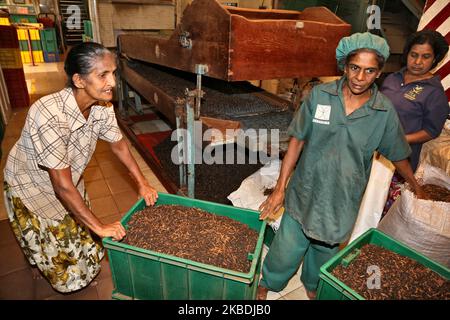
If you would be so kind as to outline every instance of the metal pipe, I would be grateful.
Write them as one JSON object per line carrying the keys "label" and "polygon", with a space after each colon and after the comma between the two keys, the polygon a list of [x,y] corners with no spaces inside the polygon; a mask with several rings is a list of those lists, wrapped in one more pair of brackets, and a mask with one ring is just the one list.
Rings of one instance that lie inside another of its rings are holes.
{"label": "metal pipe", "polygon": [[208,71],[208,66],[203,64],[196,64],[195,66],[195,70],[197,74],[197,78],[196,97],[195,118],[197,121],[200,117],[201,101],[201,99],[203,95],[201,88],[202,84],[201,83],[202,75],[206,74]]}
{"label": "metal pipe", "polygon": [[188,197],[195,198],[195,148],[196,150],[195,141],[194,118],[194,108],[191,97],[188,97],[186,100],[187,136],[188,160],[187,168],[188,190]]}
{"label": "metal pipe", "polygon": [[200,105],[202,98],[201,94],[202,86],[202,75],[199,73],[197,73],[197,96],[195,100],[195,120],[201,119],[200,118]]}
{"label": "metal pipe", "polygon": [[182,127],[182,123],[183,111],[181,105],[177,105],[175,110],[176,122],[177,143],[178,151],[177,155],[179,160],[179,173],[180,189],[185,191],[186,185],[186,171],[185,166],[186,168],[185,153],[186,151],[184,147],[185,141],[182,132],[183,132]]}
{"label": "metal pipe", "polygon": [[199,73],[197,73],[197,95],[196,99],[195,116],[195,120],[199,120],[200,116],[201,98],[201,81],[202,75]]}

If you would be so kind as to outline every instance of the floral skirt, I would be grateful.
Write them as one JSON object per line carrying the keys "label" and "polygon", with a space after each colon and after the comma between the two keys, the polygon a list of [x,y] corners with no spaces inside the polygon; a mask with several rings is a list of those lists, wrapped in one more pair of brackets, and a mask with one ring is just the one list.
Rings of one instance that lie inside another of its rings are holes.
{"label": "floral skirt", "polygon": [[93,280],[100,270],[100,262],[104,255],[104,250],[99,239],[94,241],[87,227],[79,224],[68,214],[60,221],[40,217],[29,211],[19,198],[12,196],[9,185],[4,181],[5,204],[10,222],[15,235],[24,253],[31,265],[36,265],[41,272],[48,280],[54,289],[63,293],[75,291],[85,287]]}

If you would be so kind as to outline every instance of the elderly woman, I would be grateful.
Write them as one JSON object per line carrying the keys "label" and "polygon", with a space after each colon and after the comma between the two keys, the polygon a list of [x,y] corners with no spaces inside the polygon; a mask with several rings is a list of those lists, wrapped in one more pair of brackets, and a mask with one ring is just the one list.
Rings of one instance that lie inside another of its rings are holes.
{"label": "elderly woman", "polygon": [[[281,291],[296,272],[303,260],[301,279],[310,299],[314,299],[318,284],[320,267],[338,252],[340,244],[348,240],[357,217],[358,209],[369,177],[373,152],[377,150],[393,162],[398,170],[423,198],[423,191],[414,178],[412,170],[407,159],[411,151],[405,137],[396,113],[390,101],[379,91],[374,83],[389,55],[389,47],[383,38],[367,33],[357,33],[341,39],[336,50],[336,57],[340,68],[344,70],[344,76],[337,81],[316,86],[296,114],[288,130],[291,138],[286,156],[283,160],[280,175],[273,192],[260,207],[262,219],[269,217],[284,205],[285,211],[280,225],[263,264],[262,277],[258,291],[258,299],[264,299],[268,290]],[[289,178],[295,167],[293,175]]]}
{"label": "elderly woman", "polygon": [[[392,102],[398,114],[401,123],[406,135],[406,139],[412,150],[409,160],[414,171],[416,170],[419,162],[422,145],[426,142],[439,136],[442,130],[450,111],[446,95],[439,76],[431,72],[443,59],[449,50],[449,46],[446,40],[439,32],[431,30],[423,30],[412,34],[408,39],[404,48],[402,59],[405,66],[400,70],[388,76],[384,81],[380,89]],[[405,182],[397,172],[393,177],[383,215],[386,214],[392,204],[400,195],[401,185]]]}
{"label": "elderly woman", "polygon": [[14,232],[24,253],[31,265],[35,265],[55,289],[61,292],[71,292],[87,286],[100,270],[100,262],[105,253],[98,238],[94,240],[90,233],[90,230],[100,237],[112,237],[118,241],[125,236],[125,230],[119,221],[109,224],[102,224],[90,209],[82,175],[94,152],[98,138],[109,142],[112,151],[129,170],[138,187],[139,195],[143,197],[148,205],[153,205],[157,198],[157,192],[149,185],[132,156],[117,124],[113,108],[110,102],[113,96],[116,66],[115,55],[98,43],[84,43],[70,49],[64,67],[70,84],[61,91],[41,98],[30,107],[21,136],[12,149],[9,154],[4,172],[4,187],[8,216]]}

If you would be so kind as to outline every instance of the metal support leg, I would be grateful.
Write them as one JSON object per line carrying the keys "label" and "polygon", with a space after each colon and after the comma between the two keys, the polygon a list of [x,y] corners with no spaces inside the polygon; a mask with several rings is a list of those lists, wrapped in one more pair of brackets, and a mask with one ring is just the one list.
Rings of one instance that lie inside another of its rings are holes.
{"label": "metal support leg", "polygon": [[139,114],[143,114],[143,110],[142,103],[140,95],[136,92],[134,91],[135,108],[136,112]]}
{"label": "metal support leg", "polygon": [[128,85],[126,81],[124,81],[122,82],[123,86],[122,88],[123,90],[123,101],[126,107],[127,111],[130,104],[129,101],[129,89]]}
{"label": "metal support leg", "polygon": [[208,71],[208,65],[198,64],[194,66],[197,74],[197,78],[196,97],[195,118],[198,121],[200,117],[201,99],[203,97],[203,93],[201,89],[202,85],[201,84],[202,75],[206,74]]}
{"label": "metal support leg", "polygon": [[125,107],[126,104],[124,104],[124,94],[123,90],[124,86],[124,81],[120,75],[118,75],[117,78],[117,89],[118,99],[119,113],[122,117],[126,117],[127,115],[127,111]]}
{"label": "metal support leg", "polygon": [[[123,84],[122,89],[123,87],[123,95],[124,99],[123,100],[126,106],[130,106],[137,114],[141,115],[144,113],[143,110],[141,98],[139,94],[135,91],[130,88],[126,82],[127,81],[123,81],[122,84]],[[133,93],[134,101],[130,99],[130,92],[132,92]],[[128,112],[128,107],[127,110]]]}
{"label": "metal support leg", "polygon": [[187,163],[185,146],[186,144],[185,138],[183,134],[183,119],[184,115],[183,110],[183,105],[177,105],[175,110],[176,120],[177,145],[178,147],[179,166],[180,190],[186,190],[187,186],[186,181],[186,163]]}
{"label": "metal support leg", "polygon": [[[185,101],[186,107],[186,116],[187,138],[187,144],[186,142],[187,152],[187,191],[188,197],[193,198],[195,197],[195,169],[196,149],[195,120],[199,120],[200,116],[201,99],[205,93],[201,89],[201,77],[209,70],[207,65],[198,64],[195,66],[197,75],[197,86],[195,90],[190,91],[186,88],[186,97]],[[183,173],[180,167],[180,184],[183,180],[182,175]]]}
{"label": "metal support leg", "polygon": [[188,101],[190,99],[187,99],[186,108],[187,116],[186,114],[187,120],[187,135],[188,157],[187,173],[188,183],[188,197],[193,198],[195,197],[195,153],[196,149],[195,142],[194,117],[194,105]]}

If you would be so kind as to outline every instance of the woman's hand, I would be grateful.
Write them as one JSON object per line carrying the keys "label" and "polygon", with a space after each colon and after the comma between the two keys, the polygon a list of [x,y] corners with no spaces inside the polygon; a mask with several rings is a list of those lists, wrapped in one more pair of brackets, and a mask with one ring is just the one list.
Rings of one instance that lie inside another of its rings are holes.
{"label": "woman's hand", "polygon": [[121,221],[117,221],[115,222],[110,224],[106,224],[102,226],[100,230],[96,232],[101,238],[108,237],[112,237],[112,239],[116,241],[120,241],[126,234],[125,228],[124,228],[120,222]]}
{"label": "woman's hand", "polygon": [[417,198],[419,199],[430,200],[430,197],[428,195],[419,184],[416,184],[414,187],[414,192]]}
{"label": "woman's hand", "polygon": [[408,160],[404,159],[405,160],[395,161],[392,162],[396,168],[397,172],[398,171],[414,190],[415,195],[418,199],[422,199],[429,200],[430,198],[425,192],[418,182],[414,176],[412,169]]}
{"label": "woman's hand", "polygon": [[278,178],[277,183],[271,195],[263,202],[259,208],[260,212],[260,218],[261,220],[274,217],[282,207],[284,203],[285,194],[285,190],[290,176],[295,166],[300,155],[300,153],[305,143],[305,140],[299,140],[295,137],[291,137],[286,155],[285,155],[281,165],[280,174]]}
{"label": "woman's hand", "polygon": [[259,208],[260,212],[260,219],[263,220],[267,218],[269,218],[269,219],[279,211],[283,205],[285,196],[285,192],[284,189],[281,189],[275,188],[272,194],[263,202]]}
{"label": "woman's hand", "polygon": [[146,183],[139,185],[139,193],[140,197],[144,198],[145,201],[147,206],[155,205],[154,204],[158,198],[158,194],[156,190],[148,184]]}

